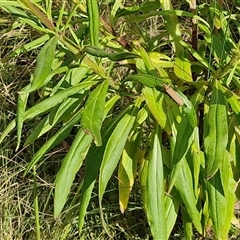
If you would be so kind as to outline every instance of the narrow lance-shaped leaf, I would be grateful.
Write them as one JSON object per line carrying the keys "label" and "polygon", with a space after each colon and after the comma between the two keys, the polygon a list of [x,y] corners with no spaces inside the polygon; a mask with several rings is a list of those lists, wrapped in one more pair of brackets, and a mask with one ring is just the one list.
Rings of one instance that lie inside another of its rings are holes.
{"label": "narrow lance-shaped leaf", "polygon": [[218,170],[213,177],[208,180],[205,181],[209,202],[208,206],[209,210],[209,214],[212,220],[213,224],[213,228],[215,235],[217,239],[228,239],[227,234],[225,230],[225,223],[227,208],[227,198],[224,193],[223,186],[222,186],[220,173]]}
{"label": "narrow lance-shaped leaf", "polygon": [[192,178],[192,174],[190,169],[186,160],[186,158],[183,158],[180,171],[179,172],[175,185],[177,189],[180,194],[186,210],[191,219],[199,233],[202,233],[201,220],[201,216],[197,209],[196,205],[197,203],[197,199],[195,195]]}
{"label": "narrow lance-shaped leaf", "polygon": [[[125,115],[126,111],[124,111],[121,113],[109,122],[102,131],[103,138],[103,142],[101,146],[99,147],[94,146],[96,145],[92,145],[86,157],[85,162],[85,174],[82,186],[82,192],[79,211],[79,230],[80,232],[82,228],[84,223],[84,219],[87,209],[91,196],[98,174],[102,161],[103,156],[108,140],[117,124],[124,115]],[[118,99],[120,97],[116,96],[115,96],[107,102],[105,108],[105,117],[107,114]]]}
{"label": "narrow lance-shaped leaf", "polygon": [[221,84],[216,79],[213,86],[213,90],[210,102],[209,110],[206,116],[207,131],[204,132],[205,136],[204,137],[204,152],[206,157],[205,176],[207,179],[212,177],[217,171],[222,163],[225,150],[227,146],[228,140],[228,122],[225,97],[222,92],[221,88]]}
{"label": "narrow lance-shaped leaf", "polygon": [[231,106],[232,109],[235,115],[239,125],[240,125],[240,97],[235,93],[226,88],[222,87],[224,94],[228,101]]}
{"label": "narrow lance-shaped leaf", "polygon": [[158,123],[161,127],[163,129],[169,134],[171,133],[171,127],[167,117],[167,112],[165,103],[164,98],[164,94],[161,92],[160,92],[153,88],[145,87],[143,90],[143,92],[147,106]]}
{"label": "narrow lance-shaped leaf", "polygon": [[[27,93],[20,93],[18,94],[17,107],[17,142],[16,151],[17,151],[20,145],[21,139],[22,129],[24,120],[25,112],[26,107],[29,94]],[[27,85],[27,86],[22,89],[25,90],[26,90],[30,88],[30,85]]]}
{"label": "narrow lance-shaped leaf", "polygon": [[24,91],[31,92],[36,90],[43,86],[46,83],[44,82],[50,73],[51,71],[52,63],[54,59],[55,53],[56,48],[58,39],[57,37],[53,37],[44,45],[37,57],[37,63],[36,68],[33,75],[33,79],[31,83],[31,87],[27,89],[22,90]]}
{"label": "narrow lance-shaped leaf", "polygon": [[98,1],[96,0],[87,0],[87,10],[89,18],[89,24],[90,34],[91,44],[94,46],[98,46],[99,40],[98,42],[99,32],[99,24],[100,20],[99,16]]}
{"label": "narrow lance-shaped leaf", "polygon": [[101,48],[100,47],[92,46],[88,46],[84,48],[83,51],[91,55],[98,57],[102,57],[102,58],[106,57],[113,61],[119,61],[127,59],[139,58],[140,56],[134,53],[130,52],[121,52],[111,53],[107,52]]}
{"label": "narrow lance-shaped leaf", "polygon": [[65,204],[73,182],[76,174],[81,166],[84,159],[87,153],[93,138],[89,135],[85,134],[83,130],[81,129],[80,129],[77,134],[73,143],[68,153],[63,160],[62,165],[60,169],[57,174],[55,185],[56,185],[55,189],[54,202],[54,217],[58,217],[62,210]]}
{"label": "narrow lance-shaped leaf", "polygon": [[176,140],[174,144],[174,151],[172,161],[172,168],[170,180],[169,189],[168,191],[169,193],[176,182],[177,179],[182,167],[182,161],[187,152],[191,145],[192,141],[192,137],[194,130],[194,128],[190,125],[188,120],[186,116],[183,116],[182,120],[178,127],[177,126],[177,131]]}
{"label": "narrow lance-shaped leaf", "polygon": [[122,153],[129,134],[136,118],[138,110],[142,101],[141,97],[140,99],[136,100],[136,103],[131,108],[119,122],[113,132],[109,139],[104,153],[103,160],[100,171],[99,180],[99,201],[101,202],[102,198],[108,182],[113,172],[116,167],[118,162],[120,159]]}
{"label": "narrow lance-shaped leaf", "polygon": [[164,180],[163,163],[161,145],[161,130],[157,122],[155,125],[155,129],[152,136],[152,140],[150,144],[149,155],[147,158],[148,160],[148,165],[146,178],[145,201],[145,210],[147,214],[148,221],[151,228],[152,236],[153,234],[154,239],[167,239],[166,222],[166,213],[164,197]]}
{"label": "narrow lance-shaped leaf", "polygon": [[86,103],[85,108],[82,115],[82,120],[81,122],[85,132],[90,134],[94,137],[96,145],[99,146],[102,144],[101,135],[100,130],[102,125],[104,113],[104,109],[105,101],[107,93],[109,82],[108,80],[104,80],[100,85],[95,88],[89,97]]}
{"label": "narrow lance-shaped leaf", "polygon": [[80,119],[82,114],[78,113],[68,122],[54,135],[45,143],[41,146],[41,147],[36,153],[32,159],[27,166],[26,171],[25,169],[24,175],[26,175],[44,156],[47,152],[48,151],[53,148],[58,144],[60,143],[67,137],[71,130],[75,123],[76,124]]}
{"label": "narrow lance-shaped leaf", "polygon": [[55,30],[55,28],[53,24],[42,11],[33,4],[32,3],[30,0],[22,0],[22,1],[31,11],[37,18],[41,20],[46,27],[53,31]]}
{"label": "narrow lance-shaped leaf", "polygon": [[192,82],[193,80],[192,81],[191,65],[189,59],[189,57],[186,51],[187,50],[182,49],[178,54],[176,57],[174,65],[174,72],[178,78],[179,78],[184,81],[188,82]]}
{"label": "narrow lance-shaped leaf", "polygon": [[166,225],[167,239],[169,239],[169,237],[177,219],[179,207],[179,201],[177,197],[176,199],[176,195],[179,195],[176,189],[177,188],[173,188],[170,195],[165,195],[165,201],[166,221]]}
{"label": "narrow lance-shaped leaf", "polygon": [[29,109],[25,112],[24,120],[30,119],[36,116],[44,113],[48,111],[53,107],[57,105],[63,101],[63,100],[72,95],[81,91],[86,88],[87,89],[91,86],[96,84],[96,82],[94,81],[87,81],[77,85],[64,90],[57,93],[51,97],[46,99],[35,105]]}
{"label": "narrow lance-shaped leaf", "polygon": [[76,98],[69,98],[65,100],[59,105],[57,109],[53,108],[50,112],[47,117],[46,117],[34,128],[32,132],[28,137],[24,144],[24,146],[25,146],[33,142],[51,129],[58,123],[63,120],[71,118],[72,116],[71,114],[81,102],[87,92],[85,94],[81,94]]}
{"label": "narrow lance-shaped leaf", "polygon": [[140,147],[141,141],[141,131],[137,131],[126,144],[124,149],[118,169],[119,195],[119,199],[120,209],[123,214],[126,209],[128,204],[130,193],[131,192],[134,181],[135,175],[136,175],[137,165],[138,155]]}
{"label": "narrow lance-shaped leaf", "polygon": [[133,74],[135,75],[131,75],[126,78],[125,78],[124,82],[132,81],[140,83],[144,85],[145,86],[153,88],[153,87],[162,86],[164,84],[171,84],[171,83],[169,79],[170,78],[166,78],[153,76],[149,74]]}

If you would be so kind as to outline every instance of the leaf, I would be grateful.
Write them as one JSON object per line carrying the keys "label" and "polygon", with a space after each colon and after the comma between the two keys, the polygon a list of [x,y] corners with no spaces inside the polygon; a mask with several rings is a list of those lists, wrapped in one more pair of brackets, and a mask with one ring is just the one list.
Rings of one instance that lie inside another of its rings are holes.
{"label": "leaf", "polygon": [[[20,145],[21,141],[21,137],[23,124],[24,120],[25,112],[26,107],[29,94],[27,93],[20,93],[18,94],[17,107],[17,142],[16,151],[17,151]],[[22,89],[26,90],[30,88],[30,85],[28,85]]]}
{"label": "leaf", "polygon": [[193,187],[195,192],[195,196],[199,195],[198,194],[199,188],[199,175],[202,161],[203,163],[204,161],[204,155],[202,151],[200,149],[200,145],[199,140],[200,140],[198,127],[194,129],[193,138],[193,142],[191,146],[191,147],[187,153],[186,158],[187,161],[192,175]]}
{"label": "leaf", "polygon": [[192,141],[192,137],[194,130],[194,128],[190,125],[188,120],[186,116],[183,116],[181,123],[177,126],[177,131],[176,140],[174,140],[174,150],[172,160],[172,169],[170,179],[169,188],[168,192],[170,192],[172,188],[175,184],[182,167],[183,158],[184,158],[187,152],[190,147],[193,140]]}
{"label": "leaf", "polygon": [[110,53],[108,54],[108,58],[113,61],[121,61],[127,59],[139,58],[141,57],[137,54],[129,52],[119,52],[117,53]]}
{"label": "leaf", "polygon": [[203,86],[200,88],[192,95],[190,100],[195,110],[196,113],[198,109],[198,105],[203,102],[204,98],[207,88],[207,86]]}
{"label": "leaf", "polygon": [[108,57],[109,55],[109,53],[102,49],[102,48],[94,46],[88,46],[84,48],[83,51],[93,56],[100,57]]}
{"label": "leaf", "polygon": [[1,134],[0,137],[0,143],[4,140],[7,135],[15,128],[17,124],[17,120],[15,119],[13,119],[7,126]]}
{"label": "leaf", "polygon": [[181,207],[181,212],[182,218],[184,229],[184,239],[193,239],[193,234],[192,221],[191,219],[183,207]]}
{"label": "leaf", "polygon": [[122,16],[125,16],[130,15],[136,13],[141,13],[141,14],[150,12],[151,11],[155,10],[159,8],[160,8],[160,4],[158,0],[148,0],[146,1],[140,5],[139,6],[127,7],[118,10],[115,17],[116,19]]}
{"label": "leaf", "polygon": [[[231,218],[233,213],[234,201],[234,184],[235,186],[233,179],[229,179],[228,190],[228,191],[224,193],[221,176],[219,171],[217,171],[217,173],[211,178],[207,181],[208,180],[205,181],[206,187],[207,192],[209,200],[209,213],[213,223],[213,228],[215,235],[217,239],[228,239],[228,234],[231,223]],[[226,171],[225,168],[224,171]]]}
{"label": "leaf", "polygon": [[232,91],[231,91],[226,88],[222,87],[223,92],[229,103],[235,115],[239,125],[240,125],[240,98],[237,94]]}
{"label": "leaf", "polygon": [[113,61],[119,61],[127,59],[139,58],[140,56],[134,53],[128,52],[121,52],[111,53],[107,52],[101,48],[99,47],[92,46],[88,46],[84,48],[84,52],[88,52],[87,53],[97,57],[102,57],[102,58],[106,57]]}
{"label": "leaf", "polygon": [[179,78],[184,81],[188,82],[192,82],[193,81],[192,79],[191,64],[189,60],[189,57],[186,51],[187,50],[182,49],[181,52],[178,53],[175,60],[174,67],[174,72],[178,78]]}
{"label": "leaf", "polygon": [[33,4],[32,4],[30,0],[22,0],[22,4],[23,2],[35,16],[43,22],[43,23],[49,30],[54,31],[55,29],[54,25],[53,24],[45,15],[46,14],[43,14],[41,10]]}
{"label": "leaf", "polygon": [[166,84],[170,83],[169,80],[170,79],[166,79],[158,77],[157,77],[147,74],[133,74],[135,75],[131,75],[124,79],[124,82],[133,81],[143,84],[145,86],[153,88],[153,87],[160,86],[163,84]]}
{"label": "leaf", "polygon": [[94,89],[88,99],[85,105],[85,109],[83,111],[82,116],[82,120],[81,122],[85,132],[91,134],[94,138],[95,144],[100,147],[102,143],[100,131],[102,125],[104,114],[104,109],[105,101],[109,84],[109,80],[105,80]]}
{"label": "leaf", "polygon": [[179,171],[178,176],[175,183],[175,187],[176,187],[179,193],[184,204],[185,208],[196,228],[200,234],[202,233],[201,220],[201,216],[197,209],[196,205],[197,203],[197,199],[195,195],[192,178],[192,174],[190,169],[185,158],[182,161],[181,168]]}
{"label": "leaf", "polygon": [[67,123],[54,135],[45,143],[41,146],[41,147],[36,153],[28,164],[24,174],[25,175],[41,160],[48,151],[56,146],[64,140],[69,134],[73,126],[80,120],[81,116],[81,114],[76,114],[76,116],[75,116]]}
{"label": "leaf", "polygon": [[197,125],[197,117],[196,112],[194,108],[192,103],[188,100],[187,96],[184,95],[180,90],[176,89],[177,92],[180,96],[184,104],[183,104],[182,108],[183,112],[186,116],[187,117],[190,124],[194,129]]}
{"label": "leaf", "polygon": [[54,37],[48,40],[48,41],[43,47],[39,53],[36,60],[37,60],[37,64],[33,75],[33,79],[31,83],[31,87],[27,89],[22,90],[24,91],[27,91],[28,93],[36,90],[43,86],[45,83],[46,78],[47,78],[51,71],[52,63],[54,59],[55,53],[56,48],[58,39],[57,37]]}
{"label": "leaf", "polygon": [[65,204],[76,174],[81,166],[84,159],[87,153],[89,148],[92,141],[92,136],[90,135],[86,135],[82,129],[79,129],[79,130],[69,150],[69,151],[63,160],[62,165],[60,169],[57,174],[55,183],[54,208],[54,218],[58,217],[62,210]]}
{"label": "leaf", "polygon": [[32,107],[25,112],[25,115],[24,120],[30,119],[36,116],[44,113],[60,103],[68,97],[77,93],[78,93],[86,88],[86,89],[97,83],[94,81],[87,81],[77,85],[61,91],[57,93],[51,97],[44,100]]}
{"label": "leaf", "polygon": [[207,61],[205,57],[203,57],[194,49],[187,43],[181,40],[180,41],[181,45],[191,53],[193,57],[197,59],[199,63],[205,67],[205,69],[210,70],[211,70],[214,74],[215,70],[211,64],[210,65],[208,61]]}
{"label": "leaf", "polygon": [[[198,20],[202,23],[209,29],[211,29],[211,27],[208,22],[204,19],[192,13],[186,11],[180,10],[173,10],[168,7],[168,9],[166,8],[162,11],[153,11],[142,14],[140,14],[136,16],[132,16],[132,17],[126,20],[129,22],[139,22],[146,21],[147,18],[154,16],[162,16],[167,17],[170,15],[174,15],[182,17],[189,17]],[[170,2],[165,0],[166,6]],[[176,24],[176,20],[174,20],[174,25]],[[175,30],[172,26],[172,31]],[[163,1],[162,1],[163,3],[165,2]],[[169,26],[171,26],[170,23]],[[177,21],[178,23],[178,20]]]}
{"label": "leaf", "polygon": [[206,116],[207,131],[204,132],[204,151],[206,159],[205,171],[205,175],[206,179],[211,178],[217,171],[222,163],[225,149],[226,149],[228,141],[228,119],[227,115],[226,102],[223,93],[221,89],[221,85],[216,79],[214,82],[213,90],[210,102],[209,110]]}
{"label": "leaf", "polygon": [[164,94],[160,92],[155,89],[147,87],[146,86],[143,90],[144,97],[146,102],[147,106],[158,123],[161,127],[163,129],[169,134],[171,133],[171,127],[167,117],[167,113],[166,106],[164,99]]}
{"label": "leaf", "polygon": [[85,96],[87,94],[82,94],[75,98],[71,98],[65,99],[59,106],[55,106],[58,108],[56,109],[52,109],[48,115],[48,116],[43,119],[33,130],[31,134],[28,137],[24,144],[24,146],[25,146],[33,142],[38,138],[47,132],[51,129],[58,123],[69,117],[71,118],[71,114],[81,102]]}
{"label": "leaf", "polygon": [[148,159],[148,166],[146,175],[145,204],[145,209],[150,227],[151,227],[151,231],[154,239],[167,239],[166,224],[166,212],[164,198],[164,182],[163,163],[161,147],[161,130],[157,123],[155,124],[155,128],[152,136],[152,140],[150,144],[150,147]]}
{"label": "leaf", "polygon": [[99,24],[100,20],[99,16],[98,1],[96,0],[87,0],[87,11],[89,19],[89,25],[91,44],[94,46],[98,46],[99,44],[99,39],[98,41],[99,35]]}
{"label": "leaf", "polygon": [[[82,186],[82,191],[80,204],[79,217],[79,221],[78,223],[80,232],[82,228],[84,223],[84,219],[91,196],[91,194],[93,190],[100,167],[102,163],[103,155],[106,148],[107,143],[113,131],[116,127],[119,121],[124,117],[126,113],[129,109],[123,111],[108,123],[104,129],[102,129],[103,143],[100,147],[96,147],[95,145],[92,145],[88,152],[88,153],[85,160],[86,165],[85,166],[85,174]],[[106,104],[106,109],[110,109],[108,104],[112,105],[112,103],[111,98]],[[107,112],[105,112],[106,116]]]}
{"label": "leaf", "polygon": [[135,174],[136,176],[137,165],[138,155],[140,147],[141,141],[141,136],[142,136],[140,131],[137,131],[131,138],[131,139],[127,141],[119,164],[118,171],[119,194],[119,201],[120,209],[122,213],[123,214],[127,207],[131,190],[134,182]]}
{"label": "leaf", "polygon": [[112,134],[109,139],[104,153],[103,160],[100,170],[99,179],[99,200],[101,201],[108,182],[113,172],[116,167],[122,153],[129,134],[136,118],[139,106],[142,100],[138,99],[135,106],[134,104],[118,123],[116,127],[113,131]]}
{"label": "leaf", "polygon": [[179,195],[176,189],[174,187],[170,195],[166,195],[165,197],[166,221],[166,225],[167,239],[169,239],[171,232],[176,222],[178,214],[179,205],[179,201],[176,195]]}
{"label": "leaf", "polygon": [[172,64],[171,58],[164,54],[157,52],[150,52],[149,55],[149,57],[155,68],[158,68],[162,70],[164,68],[172,68],[173,66],[173,62]]}

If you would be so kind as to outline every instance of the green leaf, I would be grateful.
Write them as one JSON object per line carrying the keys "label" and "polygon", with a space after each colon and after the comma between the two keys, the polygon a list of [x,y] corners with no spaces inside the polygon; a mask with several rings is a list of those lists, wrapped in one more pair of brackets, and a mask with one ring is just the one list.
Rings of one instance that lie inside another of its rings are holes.
{"label": "green leaf", "polygon": [[182,218],[184,229],[184,239],[188,240],[192,240],[193,238],[193,234],[192,221],[190,217],[187,213],[183,207],[181,207],[181,212]]}
{"label": "green leaf", "polygon": [[91,55],[98,57],[102,57],[102,58],[106,57],[113,61],[119,61],[127,59],[139,58],[140,56],[134,53],[128,52],[123,52],[109,53],[102,49],[103,48],[92,46],[88,46],[84,48],[84,52],[85,52]]}
{"label": "green leaf", "polygon": [[[113,131],[117,125],[120,120],[124,117],[128,110],[128,109],[124,111],[123,111],[108,123],[104,129],[102,129],[103,142],[102,146],[98,147],[94,145],[92,145],[88,152],[88,153],[85,160],[85,174],[82,186],[82,192],[80,204],[79,217],[79,221],[78,223],[80,232],[82,228],[84,223],[84,219],[91,196],[92,191],[94,187],[102,162],[104,152],[106,148],[107,143]],[[109,102],[111,106],[112,104],[112,100],[110,99],[106,104],[106,109],[110,110],[109,106]],[[117,99],[115,96],[115,100]],[[107,112],[105,112],[106,116]]]}
{"label": "green leaf", "polygon": [[110,53],[108,54],[108,58],[113,61],[121,61],[127,59],[139,58],[141,57],[137,54],[129,52],[119,52],[117,53]]}
{"label": "green leaf", "polygon": [[94,46],[88,46],[84,48],[83,51],[93,56],[100,57],[108,57],[109,55],[109,53],[102,49],[102,48]]}
{"label": "green leaf", "polygon": [[85,134],[83,130],[81,129],[80,129],[77,134],[71,147],[70,148],[68,153],[63,160],[62,165],[59,171],[58,171],[55,183],[54,208],[54,217],[58,217],[62,210],[65,204],[76,174],[81,166],[84,159],[87,153],[93,138],[89,135]]}
{"label": "green leaf", "polygon": [[189,122],[186,116],[183,116],[181,123],[177,126],[177,133],[176,138],[173,145],[174,149],[172,160],[172,169],[170,179],[169,188],[168,192],[170,192],[172,188],[175,184],[182,167],[183,160],[187,152],[190,147],[193,140],[192,137],[194,130],[194,129]]}
{"label": "green leaf", "polygon": [[161,144],[161,130],[157,123],[155,125],[155,129],[153,133],[150,148],[149,155],[147,159],[148,161],[147,175],[146,176],[145,210],[147,214],[148,221],[151,228],[152,236],[153,234],[154,239],[167,239],[166,224],[166,213],[164,197],[164,191],[165,193],[164,184],[163,161],[162,157]]}
{"label": "green leaf", "polygon": [[30,119],[36,116],[44,113],[47,111],[48,111],[53,107],[57,105],[63,101],[68,97],[86,89],[97,83],[94,81],[86,81],[77,85],[64,90],[57,93],[51,97],[44,100],[32,107],[25,112],[25,115],[24,120]]}
{"label": "green leaf", "polygon": [[201,220],[201,216],[197,209],[196,205],[197,203],[197,199],[195,195],[192,178],[192,174],[190,169],[185,158],[182,161],[181,168],[175,183],[175,187],[176,187],[181,197],[184,204],[186,210],[199,233],[202,233]]}
{"label": "green leaf", "polygon": [[85,109],[83,111],[82,116],[82,120],[81,122],[85,132],[92,135],[94,138],[95,144],[100,147],[102,143],[100,131],[102,125],[104,114],[104,109],[105,101],[109,84],[109,80],[105,80],[95,88],[89,97],[85,105]]}
{"label": "green leaf", "polygon": [[78,94],[80,95],[76,98],[71,98],[65,99],[59,106],[55,106],[58,108],[56,109],[52,109],[47,117],[46,117],[34,128],[32,132],[28,137],[24,144],[24,146],[25,146],[31,143],[54,127],[56,124],[69,117],[71,114],[81,102],[85,96],[87,94]]}
{"label": "green leaf", "polygon": [[145,2],[138,6],[126,7],[122,9],[119,9],[116,14],[116,19],[122,16],[125,16],[130,15],[136,13],[141,13],[141,14],[150,12],[151,11],[155,10],[159,8],[160,8],[160,2],[157,0],[146,0]]}
{"label": "green leaf", "polygon": [[189,122],[194,129],[197,125],[197,117],[196,112],[194,108],[192,103],[188,100],[187,96],[184,95],[180,90],[176,89],[177,92],[180,96],[184,104],[183,104],[182,108],[183,112],[186,116],[187,117]]}
{"label": "green leaf", "polygon": [[163,78],[157,77],[147,74],[133,74],[135,75],[131,75],[124,79],[124,82],[132,81],[140,83],[144,85],[145,86],[152,88],[157,86],[161,86],[163,84],[170,84],[169,79],[165,79]]}
{"label": "green leaf", "polygon": [[2,142],[11,131],[16,127],[17,123],[16,119],[15,119],[11,121],[1,134],[0,137],[0,143],[2,143]]}
{"label": "green leaf", "polygon": [[[29,94],[27,93],[20,93],[18,94],[17,107],[17,142],[16,151],[17,151],[20,145],[21,139],[22,129],[24,120],[25,112],[26,107]],[[28,85],[22,89],[26,90],[30,88],[30,85]]]}
{"label": "green leaf", "polygon": [[222,89],[226,98],[228,101],[235,115],[239,125],[240,125],[240,98],[237,94],[232,91],[231,91],[226,88],[222,87]]}
{"label": "green leaf", "polygon": [[178,214],[179,206],[179,201],[177,196],[179,195],[176,189],[177,188],[173,188],[172,192],[171,190],[171,195],[166,195],[165,198],[165,203],[166,221],[166,225],[167,239],[169,239],[171,232],[176,222]]}
{"label": "green leaf", "polygon": [[31,87],[27,89],[26,89],[23,91],[31,92],[36,90],[43,86],[45,83],[46,78],[47,78],[51,71],[52,63],[54,59],[55,53],[56,48],[58,39],[57,37],[53,37],[44,45],[36,59],[37,60],[37,64],[33,75],[33,79],[31,83]]}
{"label": "green leaf", "polygon": [[75,123],[76,124],[80,119],[82,114],[78,113],[68,122],[54,135],[45,143],[44,143],[31,160],[28,164],[24,174],[25,175],[41,160],[48,151],[56,146],[64,140],[69,134]]}
{"label": "green leaf", "polygon": [[101,166],[99,178],[99,200],[101,201],[108,182],[113,172],[116,167],[122,153],[129,134],[136,118],[140,103],[143,100],[139,99],[136,101],[136,105],[133,105],[119,122],[116,127],[113,131],[112,134],[109,139],[105,150],[103,158],[103,162]]}
{"label": "green leaf", "polygon": [[193,81],[192,79],[191,64],[189,60],[189,56],[186,51],[187,50],[182,49],[182,51],[177,54],[174,65],[174,72],[178,78],[179,78],[184,81],[188,82],[192,82]]}
{"label": "green leaf", "polygon": [[[228,187],[228,191],[224,193],[221,176],[219,171],[217,171],[217,173],[211,178],[207,181],[205,181],[209,202],[209,213],[213,223],[213,228],[215,235],[217,239],[228,239],[228,234],[231,223],[232,213],[233,215],[234,199],[234,187],[235,185],[233,179],[229,179]],[[223,170],[228,172],[228,168]]]}
{"label": "green leaf", "polygon": [[123,214],[126,209],[128,204],[130,193],[131,192],[134,181],[135,175],[136,175],[137,165],[138,155],[140,147],[141,141],[141,136],[142,136],[140,131],[137,131],[131,138],[131,139],[127,141],[120,161],[118,169],[119,197],[119,201],[120,209]]}
{"label": "green leaf", "polygon": [[98,41],[99,35],[99,26],[100,20],[99,16],[98,1],[96,0],[87,0],[87,11],[89,18],[89,24],[90,34],[91,44],[94,46],[98,46],[99,44],[99,39]]}
{"label": "green leaf", "polygon": [[147,87],[146,86],[143,90],[143,92],[147,106],[158,123],[161,127],[163,129],[169,134],[171,133],[171,127],[167,117],[167,113],[166,106],[164,99],[164,95],[163,93],[158,91],[155,89]]}
{"label": "green leaf", "polygon": [[[127,20],[129,22],[139,22],[146,21],[147,18],[154,16],[161,16],[168,17],[169,15],[173,15],[183,17],[188,17],[196,19],[203,23],[207,28],[211,29],[211,28],[208,22],[202,18],[192,13],[186,11],[180,10],[170,10],[166,8],[162,11],[154,11],[148,12],[144,14],[140,14],[132,17]],[[178,23],[178,20],[174,20],[174,25]],[[167,5],[169,1],[164,0],[166,4]],[[175,30],[172,26],[172,31]],[[171,25],[171,21],[169,25],[170,27]]]}
{"label": "green leaf", "polygon": [[207,129],[204,133],[204,151],[206,159],[205,173],[205,177],[208,179],[212,177],[217,171],[222,163],[225,149],[226,149],[228,141],[228,118],[227,114],[226,103],[224,95],[221,89],[221,84],[216,79],[213,86],[213,90],[210,102],[209,111],[205,117],[206,119]]}

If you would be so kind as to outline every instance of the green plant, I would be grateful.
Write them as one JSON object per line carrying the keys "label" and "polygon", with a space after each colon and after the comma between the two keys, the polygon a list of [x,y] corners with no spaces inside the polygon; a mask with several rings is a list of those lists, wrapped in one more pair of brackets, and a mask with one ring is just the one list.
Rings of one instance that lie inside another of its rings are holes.
{"label": "green plant", "polygon": [[[174,10],[170,1],[146,1],[135,6],[124,6],[122,1],[107,1],[110,5],[107,16],[101,13],[102,6],[95,0],[64,2],[61,6],[51,1],[0,1],[1,9],[17,17],[20,23],[29,25],[41,34],[34,40],[24,45],[2,60],[7,61],[17,54],[42,47],[36,59],[36,66],[29,83],[18,93],[17,116],[5,129],[0,137],[1,142],[16,128],[17,134],[17,148],[30,145],[47,133],[52,134],[38,150],[26,168],[25,175],[44,161],[44,155],[67,138],[73,129],[78,131],[64,159],[55,179],[54,216],[61,219],[61,212],[65,209],[63,224],[67,224],[74,214],[76,202],[80,202],[78,224],[80,233],[84,224],[84,220],[94,187],[97,183],[101,220],[105,231],[109,234],[102,207],[102,200],[111,177],[117,168],[118,172],[120,212],[124,213],[128,205],[130,193],[134,184],[140,184],[143,204],[153,237],[157,239],[168,239],[180,212],[186,239],[193,238],[193,228],[205,238],[211,225],[216,239],[227,239],[232,217],[235,198],[235,183],[239,178],[240,125],[239,82],[239,45],[233,33],[239,26],[234,7],[230,10],[224,8],[221,2],[203,3],[196,7],[195,1],[187,1],[192,11]],[[34,118],[41,120],[22,143],[23,123]],[[77,172],[82,168],[84,172],[75,197],[67,200]],[[148,29],[147,20],[155,16],[159,22],[154,37]],[[36,198],[36,216],[38,216],[38,203]],[[192,19],[187,21],[188,26],[183,26],[185,19]],[[39,221],[36,220],[39,239]],[[182,35],[187,36],[184,42]],[[38,91],[39,97],[33,94]],[[203,35],[203,40],[197,37]]]}

